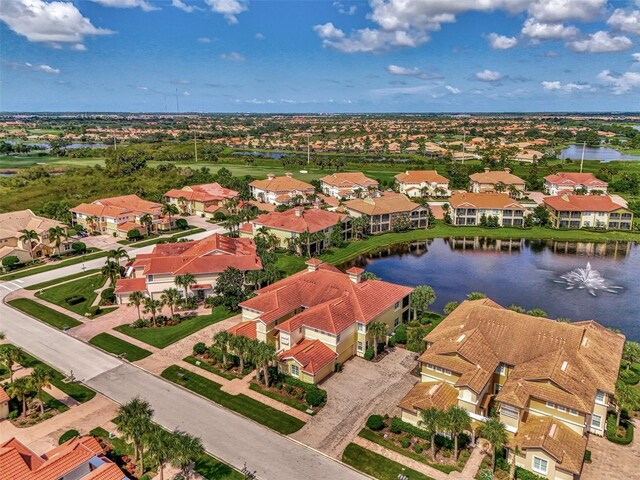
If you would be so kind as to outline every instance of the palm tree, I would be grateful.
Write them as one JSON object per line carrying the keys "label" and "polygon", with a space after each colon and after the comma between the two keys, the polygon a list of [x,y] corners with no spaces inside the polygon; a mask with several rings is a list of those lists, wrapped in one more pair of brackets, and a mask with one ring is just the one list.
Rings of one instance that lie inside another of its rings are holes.
{"label": "palm tree", "polygon": [[510,464],[509,480],[513,480],[515,479],[516,469],[516,459],[519,454],[520,456],[520,449],[517,443],[514,447],[514,449],[511,463]]}
{"label": "palm tree", "polygon": [[89,227],[90,231],[90,233],[95,233],[96,229],[98,225],[98,218],[95,216],[87,216],[86,219],[87,226]]}
{"label": "palm tree", "polygon": [[204,453],[204,449],[200,438],[191,435],[185,432],[176,431],[173,433],[174,441],[174,446],[172,458],[170,461],[173,465],[181,469],[182,473],[186,475],[188,467]]}
{"label": "palm tree", "polygon": [[146,445],[146,454],[151,463],[157,465],[160,480],[163,480],[164,470],[165,465],[171,461],[175,451],[175,445],[173,435],[158,425],[152,424],[150,430],[146,436],[144,442]]}
{"label": "palm tree", "polygon": [[162,205],[161,214],[163,215],[167,215],[169,219],[169,224],[170,230],[173,226],[172,216],[180,213],[177,207],[173,204],[167,203],[163,203]]}
{"label": "palm tree", "polygon": [[119,266],[121,258],[126,258],[127,260],[130,258],[126,250],[122,247],[119,247],[116,249],[108,251],[107,259],[114,259],[118,264]]}
{"label": "palm tree", "polygon": [[458,459],[458,436],[466,429],[471,428],[470,417],[467,411],[457,405],[453,405],[446,411],[447,426],[454,438],[454,459]]}
{"label": "palm tree", "polygon": [[235,214],[230,214],[222,223],[221,221],[221,226],[227,229],[232,237],[233,235],[234,237],[236,228],[240,225],[241,221],[239,216]]}
{"label": "palm tree", "polygon": [[411,299],[413,304],[414,316],[414,320],[417,319],[417,312],[419,311],[423,313],[428,311],[429,306],[435,302],[436,298],[435,292],[432,287],[424,285],[420,285],[415,288],[411,296]]}
{"label": "palm tree", "polygon": [[152,234],[153,218],[150,214],[145,214],[140,217],[140,221],[142,225],[144,225],[147,231],[147,234]]}
{"label": "palm tree", "polygon": [[377,349],[378,339],[381,337],[386,338],[388,331],[388,326],[384,322],[376,321],[369,324],[368,331],[374,338],[376,345],[376,351]]}
{"label": "palm tree", "polygon": [[178,202],[180,206],[182,209],[183,213],[190,213],[188,212],[187,212],[186,203],[187,201],[185,197],[183,196],[182,196],[178,198]]}
{"label": "palm tree", "polygon": [[121,266],[116,262],[111,260],[107,260],[106,264],[101,268],[101,273],[109,278],[112,287],[114,287],[121,270]]}
{"label": "palm tree", "polygon": [[28,377],[23,377],[17,379],[8,385],[7,390],[7,394],[11,397],[15,398],[22,403],[22,415],[26,415],[27,411],[27,398],[32,388]]}
{"label": "palm tree", "polygon": [[134,461],[137,465],[137,472],[140,476],[144,472],[143,446],[145,438],[152,430],[153,425],[151,421],[153,414],[153,410],[148,402],[139,397],[135,397],[127,403],[120,406],[115,422],[126,441],[133,443],[134,449]]}
{"label": "palm tree", "polygon": [[486,294],[485,294],[481,292],[472,292],[468,294],[467,295],[467,299],[470,300],[477,300],[486,298]]}
{"label": "palm tree", "polygon": [[18,363],[19,364],[24,358],[24,354],[21,349],[13,345],[6,345],[0,352],[0,363],[4,365],[9,371],[10,378],[10,382],[13,382],[13,366]]}
{"label": "palm tree", "polygon": [[235,335],[231,337],[229,342],[229,346],[239,358],[241,375],[244,371],[245,360],[248,352],[249,344],[249,340],[246,336],[240,335]]}
{"label": "palm tree", "polygon": [[435,460],[435,438],[437,433],[443,426],[443,412],[435,407],[431,407],[422,411],[420,415],[420,419],[417,424],[424,429],[430,437],[430,442],[431,456],[432,460]]}
{"label": "palm tree", "polygon": [[181,298],[181,293],[175,288],[168,288],[162,291],[160,298],[161,302],[165,305],[169,306],[172,318],[174,314],[174,307],[180,304]]}
{"label": "palm tree", "polygon": [[27,243],[29,247],[29,252],[32,261],[34,260],[33,253],[33,246],[32,241],[39,241],[39,237],[38,233],[34,230],[23,229],[19,231],[24,235],[19,237],[19,241],[23,243],[23,244]]}
{"label": "palm tree", "polygon": [[182,275],[177,275],[174,280],[176,286],[184,288],[184,299],[186,300],[188,297],[188,288],[192,285],[196,284],[196,277],[192,274],[188,272]]}
{"label": "palm tree", "polygon": [[40,404],[41,415],[45,414],[44,413],[44,402],[42,398],[42,393],[44,388],[48,388],[51,384],[53,377],[50,371],[46,369],[41,366],[36,366],[29,378],[31,386],[36,390],[38,399]]}
{"label": "palm tree", "polygon": [[150,297],[145,297],[142,302],[144,307],[142,312],[146,314],[149,313],[152,315],[152,321],[154,328],[156,325],[156,315],[161,308],[162,304],[159,300],[155,300]]}
{"label": "palm tree", "polygon": [[64,229],[60,226],[57,226],[49,228],[48,233],[49,240],[55,244],[58,255],[61,253],[60,248],[62,241],[67,239],[68,237]]}
{"label": "palm tree", "polygon": [[455,301],[449,301],[444,307],[443,311],[448,315],[454,311],[459,305],[459,302]]}
{"label": "palm tree", "polygon": [[275,346],[259,341],[253,353],[253,360],[256,366],[256,378],[259,379],[260,375],[259,370],[262,366],[263,375],[263,379],[265,386],[269,387],[269,362],[277,360]]}
{"label": "palm tree", "polygon": [[493,449],[492,462],[492,471],[495,471],[495,464],[497,452],[500,449],[504,447],[508,440],[507,431],[505,425],[496,418],[489,418],[481,429],[481,435],[491,443]]}
{"label": "palm tree", "polygon": [[141,316],[140,308],[143,303],[145,297],[142,291],[134,291],[129,295],[128,300],[128,306],[134,306],[137,308],[138,314],[138,320],[139,318],[140,320]]}
{"label": "palm tree", "polygon": [[370,222],[368,216],[364,215],[357,217],[352,220],[352,228],[357,237],[362,239],[366,234],[369,227]]}
{"label": "palm tree", "polygon": [[222,353],[223,361],[223,365],[226,366],[227,364],[227,356],[229,348],[229,344],[232,337],[230,333],[225,330],[220,330],[222,331],[216,333],[213,337],[214,346],[215,345],[219,347]]}

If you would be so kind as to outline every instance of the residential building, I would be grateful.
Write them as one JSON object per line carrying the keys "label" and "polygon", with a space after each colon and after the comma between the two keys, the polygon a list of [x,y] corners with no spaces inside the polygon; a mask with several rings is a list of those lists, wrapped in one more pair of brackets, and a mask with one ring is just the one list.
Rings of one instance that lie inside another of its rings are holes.
{"label": "residential building", "polygon": [[313,258],[307,262],[307,269],[256,291],[256,296],[241,303],[243,322],[229,330],[233,333],[245,335],[275,345],[278,354],[280,371],[309,383],[318,383],[335,370],[336,363],[342,363],[355,355],[363,357],[367,348],[375,345],[375,338],[367,331],[372,322],[384,322],[390,334],[400,323],[409,321],[411,288],[377,280],[362,280],[363,269],[354,267],[343,273],[335,267]]}
{"label": "residential building", "polygon": [[570,195],[564,194],[560,196],[546,197],[542,200],[550,213],[551,226],[555,228],[595,228],[629,230],[633,227],[634,212],[616,203],[608,195]]}
{"label": "residential building", "polygon": [[[37,258],[71,251],[71,240],[64,240],[60,246],[61,253],[57,249],[55,244],[48,239],[48,229],[61,226],[66,232],[66,227],[63,223],[44,217],[36,215],[29,209],[17,211],[9,212],[0,214],[0,259],[9,256],[16,256],[22,262],[30,261],[32,256]],[[31,240],[31,245],[27,242],[21,241],[20,237],[24,235],[20,230],[34,230],[38,235],[38,240]]]}
{"label": "residential building", "polygon": [[0,386],[0,421],[7,418],[9,414],[9,406],[10,398],[1,385]]}
{"label": "residential building", "polygon": [[410,197],[423,197],[427,196],[434,197],[442,197],[451,195],[449,188],[449,180],[443,176],[439,174],[434,170],[408,170],[403,173],[397,174],[395,180],[398,187],[398,191]]}
{"label": "residential building", "polygon": [[293,178],[292,173],[286,173],[285,176],[277,177],[272,174],[268,174],[267,179],[253,181],[249,184],[252,196],[262,202],[278,205],[288,204],[299,199],[301,203],[306,201],[307,196],[314,194],[315,188],[311,185],[307,183]]}
{"label": "residential building", "polygon": [[164,194],[166,202],[177,206],[180,211],[189,215],[195,215],[210,218],[217,212],[228,213],[225,207],[225,203],[229,200],[237,198],[239,192],[225,188],[217,183],[206,184],[190,186],[186,186],[181,189],[172,189]]}
{"label": "residential building", "polygon": [[[74,224],[81,224],[87,231],[119,237],[126,238],[129,231],[136,229],[143,235],[152,233],[156,233],[171,229],[168,217],[162,215],[162,204],[145,200],[133,194],[96,200],[89,204],[83,203],[71,209]],[[144,220],[148,214],[151,221],[149,229]]]}
{"label": "residential building", "polygon": [[511,226],[520,227],[524,226],[525,207],[505,193],[475,193],[463,192],[454,194],[449,199],[451,221],[453,225],[461,226],[480,225],[483,218],[497,217],[499,226]]}
{"label": "residential building", "polygon": [[216,233],[200,240],[156,245],[151,253],[138,255],[129,267],[126,278],[117,280],[115,291],[120,303],[126,303],[131,292],[140,291],[153,298],[158,298],[166,288],[177,288],[183,295],[183,287],[178,287],[175,282],[177,276],[189,273],[195,277],[195,282],[188,289],[200,299],[212,294],[219,275],[227,268],[233,267],[244,272],[262,269],[261,261],[256,253],[255,244],[251,239],[237,239]]}
{"label": "residential building", "polygon": [[261,231],[265,231],[276,236],[281,247],[287,247],[303,233],[315,234],[322,233],[323,235],[313,240],[309,246],[310,254],[320,252],[329,244],[333,230],[337,228],[341,231],[343,240],[351,237],[350,217],[345,214],[337,213],[317,208],[304,209],[303,207],[297,207],[281,212],[274,212],[263,214],[244,224],[240,228],[240,238],[252,238]]}
{"label": "residential building", "polygon": [[470,180],[470,191],[474,193],[496,192],[499,193],[504,192],[511,193],[512,188],[520,192],[525,192],[525,181],[519,177],[510,173],[511,171],[508,167],[501,171],[492,171],[486,167],[483,172],[473,174],[469,176]]}
{"label": "residential building", "polygon": [[406,220],[410,223],[412,228],[427,228],[429,223],[429,207],[412,201],[405,195],[388,192],[379,197],[367,197],[363,199],[356,199],[350,200],[344,203],[344,208],[351,217],[355,218],[366,215],[369,219],[369,232],[373,234],[383,233],[392,230],[397,222]]}
{"label": "residential building", "polygon": [[375,180],[367,177],[361,172],[338,172],[324,177],[320,179],[322,191],[325,195],[339,199],[343,198],[347,199],[358,198],[366,196],[377,196],[379,183]]}
{"label": "residential building", "polygon": [[60,445],[40,456],[16,438],[12,438],[0,445],[0,477],[4,480],[129,480],[127,476],[120,470],[118,466],[106,457],[103,449],[95,438],[91,436],[76,437]]}
{"label": "residential building", "polygon": [[560,195],[565,193],[570,194],[578,191],[582,191],[589,195],[595,192],[606,194],[608,189],[608,183],[597,178],[591,173],[560,172],[544,177],[544,189],[551,196]]}
{"label": "residential building", "polygon": [[624,336],[612,332],[594,321],[566,323],[519,313],[503,308],[488,298],[462,303],[425,337],[426,351],[419,357],[422,384],[417,384],[399,404],[403,420],[417,424],[421,410],[433,406],[444,409],[456,404],[470,414],[474,434],[495,411],[509,434],[509,457],[513,458],[516,444],[520,452],[515,457],[516,464],[546,478],[566,480],[579,478],[589,434],[604,435],[608,408],[613,408],[613,400],[624,341]]}

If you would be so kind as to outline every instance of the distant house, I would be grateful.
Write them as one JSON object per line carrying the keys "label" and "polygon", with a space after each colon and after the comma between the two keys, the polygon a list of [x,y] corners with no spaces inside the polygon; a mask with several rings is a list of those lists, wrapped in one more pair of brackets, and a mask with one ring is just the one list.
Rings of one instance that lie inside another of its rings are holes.
{"label": "distant house", "polygon": [[9,406],[10,398],[0,384],[0,421],[7,418],[9,413]]}
{"label": "distant house", "polygon": [[369,197],[362,199],[356,199],[350,200],[344,203],[344,209],[348,212],[351,217],[356,218],[362,216],[366,216],[370,219],[369,232],[373,234],[382,233],[393,230],[395,222],[403,218],[410,221],[412,228],[427,228],[429,223],[429,210],[428,206],[419,204],[412,201],[403,194],[386,193],[383,195],[375,198]]}
{"label": "distant house", "polygon": [[[100,199],[89,204],[83,203],[71,209],[74,224],[80,224],[89,231],[126,238],[129,231],[136,229],[142,234],[156,233],[172,229],[168,217],[161,215],[162,205],[158,203],[145,200],[133,194],[122,196]],[[152,220],[150,228],[142,221],[147,214]]]}
{"label": "distant house", "polygon": [[449,189],[449,180],[443,176],[438,174],[436,170],[408,170],[395,176],[395,180],[398,187],[398,191],[410,197],[437,196],[449,196],[451,193]]}
{"label": "distant house", "polygon": [[463,226],[480,225],[482,217],[498,217],[498,226],[521,227],[524,225],[525,208],[506,193],[475,193],[463,192],[452,195],[449,199],[451,220],[453,225]]}
{"label": "distant house", "polygon": [[361,172],[339,172],[324,177],[320,179],[322,191],[326,195],[331,197],[348,199],[357,198],[365,196],[373,196],[377,195],[379,183],[375,180],[367,177]]}
{"label": "distant house", "polygon": [[511,170],[507,168],[501,171],[492,171],[486,167],[483,172],[470,175],[470,191],[474,193],[496,192],[498,193],[505,192],[509,193],[511,186],[521,192],[525,192],[525,181],[519,177],[511,174]]}
{"label": "distant house", "polygon": [[254,242],[250,239],[236,239],[218,234],[215,234],[197,241],[161,244],[156,245],[151,253],[137,255],[128,272],[128,277],[117,281],[115,291],[120,303],[126,303],[130,294],[134,291],[140,291],[153,298],[159,298],[163,290],[176,287],[184,296],[182,287],[178,287],[175,282],[177,276],[189,273],[195,277],[195,282],[188,289],[198,297],[203,298],[213,293],[219,274],[229,267],[233,267],[244,272],[262,269],[261,259],[256,254]]}
{"label": "distant house", "polygon": [[226,214],[225,204],[227,200],[237,198],[238,192],[221,186],[217,183],[206,184],[190,186],[186,186],[181,189],[172,189],[164,194],[166,202],[177,206],[181,212],[191,215],[197,215],[209,218],[212,218],[215,213],[219,211]]}
{"label": "distant house", "polygon": [[340,229],[343,239],[348,239],[351,235],[350,218],[346,215],[316,208],[306,209],[302,207],[296,207],[283,212],[274,212],[263,214],[241,226],[240,233],[240,238],[253,238],[263,229],[274,235],[278,238],[281,247],[287,247],[287,243],[305,233],[323,233],[323,238],[311,243],[310,248],[311,254],[321,251],[329,244],[332,233],[335,228]]}
{"label": "distant house", "polygon": [[[20,262],[26,262],[31,260],[31,251],[34,258],[40,258],[44,256],[54,255],[59,253],[54,243],[49,241],[48,230],[55,227],[67,228],[63,223],[44,217],[36,215],[29,209],[0,214],[0,259],[9,256],[16,256]],[[31,240],[31,245],[19,239],[23,234],[21,230],[34,230],[38,235],[38,240]],[[64,240],[60,247],[61,253],[70,252],[72,241]]]}
{"label": "distant house", "polygon": [[40,456],[16,438],[11,438],[0,445],[0,477],[4,480],[129,480],[127,476],[120,470],[118,466],[106,457],[104,451],[96,439],[90,436],[76,437],[60,445]]}
{"label": "distant house", "polygon": [[594,192],[607,193],[608,187],[608,183],[597,178],[591,173],[560,172],[547,176],[546,175],[544,184],[545,190],[548,194],[553,196],[565,193],[574,193],[577,191],[583,191],[588,194],[592,194]]}
{"label": "distant house", "polygon": [[542,200],[551,214],[551,223],[554,228],[595,228],[628,230],[632,229],[634,215],[632,211],[616,203],[608,195],[570,195],[565,194],[558,196],[546,197]]}
{"label": "distant house", "polygon": [[250,183],[251,194],[259,201],[279,205],[285,205],[290,203],[298,197],[305,203],[307,196],[314,194],[315,188],[311,185],[307,183],[293,178],[291,172],[284,175],[286,176],[278,177],[272,174],[268,174],[267,179],[261,180],[255,180]]}

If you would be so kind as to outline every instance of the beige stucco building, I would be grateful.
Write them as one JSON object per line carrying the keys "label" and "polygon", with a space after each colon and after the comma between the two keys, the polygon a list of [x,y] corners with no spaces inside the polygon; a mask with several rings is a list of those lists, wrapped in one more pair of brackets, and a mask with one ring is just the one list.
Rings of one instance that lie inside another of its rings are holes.
{"label": "beige stucco building", "polygon": [[564,194],[559,196],[545,197],[543,201],[550,214],[551,225],[555,228],[594,228],[624,230],[631,230],[633,226],[634,213],[629,209],[617,204],[608,195],[570,195]]}
{"label": "beige stucco building", "polygon": [[480,225],[482,218],[496,217],[498,221],[498,226],[517,227],[524,227],[525,207],[505,193],[475,193],[463,192],[452,195],[449,200],[451,221],[452,225],[463,226],[469,226]]}
{"label": "beige stucco building", "polygon": [[439,174],[434,170],[408,170],[395,176],[395,181],[399,192],[411,197],[422,197],[426,196],[435,197],[445,197],[451,195],[449,187],[449,180],[445,177]]}

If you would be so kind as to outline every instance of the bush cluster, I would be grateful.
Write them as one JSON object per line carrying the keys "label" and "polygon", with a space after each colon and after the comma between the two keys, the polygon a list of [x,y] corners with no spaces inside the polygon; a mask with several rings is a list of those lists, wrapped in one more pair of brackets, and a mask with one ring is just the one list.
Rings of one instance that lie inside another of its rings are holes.
{"label": "bush cluster", "polygon": [[380,415],[371,415],[367,420],[366,425],[369,429],[375,431],[379,431],[383,429],[385,425],[384,424],[384,418]]}
{"label": "bush cluster", "polygon": [[72,438],[79,437],[80,435],[78,431],[74,429],[71,429],[62,434],[60,438],[59,439],[58,444],[60,445],[72,439]]}
{"label": "bush cluster", "polygon": [[369,361],[373,359],[375,355],[375,351],[372,345],[365,350],[364,359]]}
{"label": "bush cluster", "polygon": [[79,295],[75,295],[65,299],[65,302],[69,305],[76,305],[86,301],[86,297]]}
{"label": "bush cluster", "polygon": [[315,385],[306,383],[292,377],[284,376],[283,380],[285,384],[292,387],[296,387],[303,390],[305,394],[304,398],[309,405],[313,407],[318,407],[324,405],[327,399],[327,394],[325,390],[321,389]]}

